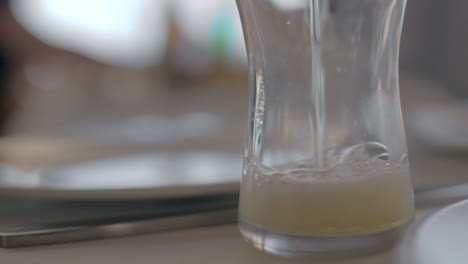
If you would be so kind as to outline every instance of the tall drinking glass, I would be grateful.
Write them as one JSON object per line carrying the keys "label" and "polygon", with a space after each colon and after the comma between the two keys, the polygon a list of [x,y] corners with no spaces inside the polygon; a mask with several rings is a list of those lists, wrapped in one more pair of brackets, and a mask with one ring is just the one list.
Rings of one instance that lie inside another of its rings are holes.
{"label": "tall drinking glass", "polygon": [[288,257],[334,255],[341,253],[362,253],[384,249],[394,244],[405,225],[412,219],[414,206],[403,123],[399,98],[398,75],[398,58],[401,29],[406,0],[237,0],[242,19],[250,64],[250,119],[245,153],[240,202],[240,229],[245,239],[255,247],[272,254]]}

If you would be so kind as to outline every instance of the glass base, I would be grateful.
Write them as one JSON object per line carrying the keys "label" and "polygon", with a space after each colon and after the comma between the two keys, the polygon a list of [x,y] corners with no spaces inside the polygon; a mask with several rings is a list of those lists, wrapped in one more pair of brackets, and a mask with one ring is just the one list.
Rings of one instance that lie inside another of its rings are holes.
{"label": "glass base", "polygon": [[336,237],[317,237],[301,236],[267,230],[256,227],[240,220],[239,224],[240,230],[245,240],[254,247],[268,254],[288,258],[334,258],[354,256],[365,256],[382,252],[391,249],[401,237],[403,232],[406,228],[408,224],[404,224],[391,229],[376,233],[363,235]]}

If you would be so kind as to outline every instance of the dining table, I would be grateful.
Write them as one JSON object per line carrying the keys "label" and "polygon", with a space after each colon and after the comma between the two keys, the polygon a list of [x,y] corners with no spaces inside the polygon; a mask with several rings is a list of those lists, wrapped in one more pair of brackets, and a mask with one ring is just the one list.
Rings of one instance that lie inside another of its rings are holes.
{"label": "dining table", "polygon": [[[395,264],[411,264],[414,253],[414,237],[421,226],[432,216],[452,203],[468,199],[468,186],[465,194],[449,201],[439,201],[417,204],[414,218],[403,237],[394,248],[374,255],[341,259],[284,259],[265,254],[253,248],[244,242],[235,223],[223,225],[208,226],[114,238],[30,247],[0,249],[0,263],[31,263],[42,264],[59,263],[76,264],[89,263],[110,264],[121,263],[144,264],[163,263],[167,264],[180,263],[206,264],[215,263],[233,264],[264,263],[300,263]],[[439,152],[424,145],[413,131],[407,128],[407,134],[412,177],[415,190],[428,190],[442,186],[460,185],[468,182],[468,168],[467,155],[459,152],[455,153]],[[233,108],[238,108],[239,112],[229,111],[237,116],[224,131],[211,138],[185,144],[184,148],[206,148],[241,152],[245,129],[247,100],[243,94],[236,97],[225,98]],[[443,92],[438,85],[425,79],[403,76],[401,84],[402,103],[406,122],[410,122],[405,114],[422,105],[433,104],[453,100]],[[14,163],[23,160],[31,161],[26,166],[33,164],[33,151],[29,152],[29,146],[41,154],[41,144],[50,144],[42,139],[33,138],[29,141],[16,138],[0,139],[0,146],[18,150],[10,154],[9,162]],[[107,156],[112,153],[147,151],[152,150],[149,146],[128,147],[124,149],[116,148],[91,147],[82,153]],[[67,144],[68,149],[64,152],[76,157],[76,153],[82,151],[83,144]],[[222,100],[210,98],[200,105],[217,102],[219,108],[223,108]],[[65,155],[60,162],[70,161]],[[19,151],[18,146],[25,150],[26,154]],[[176,146],[174,150],[184,149]],[[238,105],[232,102],[238,99]],[[48,153],[53,156],[58,153]],[[2,221],[0,216],[0,227]]]}

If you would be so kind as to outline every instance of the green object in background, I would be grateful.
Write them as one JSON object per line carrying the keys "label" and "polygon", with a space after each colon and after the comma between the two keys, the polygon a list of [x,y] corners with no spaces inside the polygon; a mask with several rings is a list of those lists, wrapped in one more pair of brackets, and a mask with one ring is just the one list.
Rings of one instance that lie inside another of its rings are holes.
{"label": "green object in background", "polygon": [[210,48],[217,57],[226,58],[232,52],[235,39],[235,25],[234,20],[235,18],[233,13],[226,9],[222,9],[218,14],[214,20],[214,23],[210,38]]}

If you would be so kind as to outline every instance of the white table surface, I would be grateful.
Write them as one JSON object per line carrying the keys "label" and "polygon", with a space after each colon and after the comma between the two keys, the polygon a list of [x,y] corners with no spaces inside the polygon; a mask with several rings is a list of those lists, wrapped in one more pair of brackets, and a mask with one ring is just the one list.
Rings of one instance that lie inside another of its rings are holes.
{"label": "white table surface", "polygon": [[265,263],[271,264],[278,263],[326,263],[369,264],[373,263],[386,264],[406,264],[402,258],[406,252],[399,249],[407,247],[408,241],[411,237],[412,232],[424,218],[434,212],[437,208],[418,209],[415,220],[410,229],[407,237],[402,240],[398,248],[382,254],[365,258],[337,260],[331,261],[287,260],[266,255],[250,247],[241,238],[236,225],[231,225],[152,234],[130,237],[83,242],[49,246],[15,249],[0,249],[0,263],[35,263],[39,264],[62,263],[72,264],[87,263],[113,264],[118,263],[144,264],[165,263],[191,263],[196,264],[223,263],[227,264],[252,263],[260,264]]}

